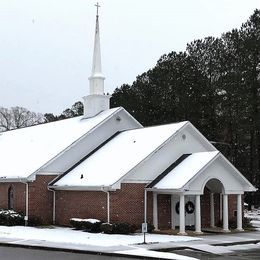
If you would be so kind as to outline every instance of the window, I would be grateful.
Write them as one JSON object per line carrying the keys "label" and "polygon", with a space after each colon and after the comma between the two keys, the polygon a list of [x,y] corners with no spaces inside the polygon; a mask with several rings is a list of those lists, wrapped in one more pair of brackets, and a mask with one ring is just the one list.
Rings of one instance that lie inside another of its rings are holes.
{"label": "window", "polygon": [[12,185],[8,188],[8,209],[13,209],[14,207],[14,189]]}

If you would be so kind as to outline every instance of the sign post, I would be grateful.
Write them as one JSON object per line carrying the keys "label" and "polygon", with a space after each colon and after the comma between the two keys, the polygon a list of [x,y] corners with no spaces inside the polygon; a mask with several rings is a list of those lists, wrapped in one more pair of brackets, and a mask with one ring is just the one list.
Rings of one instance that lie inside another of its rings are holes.
{"label": "sign post", "polygon": [[147,223],[142,223],[142,232],[144,235],[144,239],[143,244],[146,244],[146,236],[145,238],[147,231]]}

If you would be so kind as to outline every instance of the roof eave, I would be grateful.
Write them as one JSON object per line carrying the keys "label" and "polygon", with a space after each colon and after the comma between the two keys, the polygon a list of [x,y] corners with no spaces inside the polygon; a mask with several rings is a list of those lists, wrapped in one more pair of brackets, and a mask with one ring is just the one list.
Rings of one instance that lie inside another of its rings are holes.
{"label": "roof eave", "polygon": [[27,179],[29,178],[21,177],[14,177],[10,178],[0,177],[0,183],[6,183],[10,182],[23,183],[31,182],[31,180]]}
{"label": "roof eave", "polygon": [[80,191],[112,191],[116,191],[110,186],[103,186],[105,185],[99,186],[70,186],[66,185],[62,186],[53,185],[49,185],[48,188],[50,189],[57,190]]}
{"label": "roof eave", "polygon": [[155,187],[151,188],[145,188],[146,191],[150,191],[158,193],[168,193],[166,194],[173,193],[181,193],[185,192],[185,190],[181,188],[179,189],[167,189],[169,188],[163,189],[158,189]]}

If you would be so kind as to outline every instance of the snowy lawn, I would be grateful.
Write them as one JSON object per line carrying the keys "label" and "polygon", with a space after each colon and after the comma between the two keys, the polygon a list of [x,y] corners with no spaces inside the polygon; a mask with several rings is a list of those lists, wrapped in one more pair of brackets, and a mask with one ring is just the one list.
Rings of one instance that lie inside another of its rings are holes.
{"label": "snowy lawn", "polygon": [[247,211],[246,211],[244,215],[246,219],[247,218],[250,219],[250,223],[251,223],[253,227],[255,227],[256,230],[260,231],[260,209],[253,209],[255,210]]}
{"label": "snowy lawn", "polygon": [[[93,233],[89,233],[81,231],[77,231],[70,228],[54,227],[56,228],[37,228],[33,227],[13,226],[15,227],[0,226],[0,238],[11,238],[15,239],[36,240],[46,241],[60,243],[66,243],[87,245],[104,246],[132,245],[144,242],[143,241],[143,234],[123,235],[111,235],[99,233],[97,234]],[[189,241],[194,240],[198,240],[201,238],[197,238],[185,236],[170,235],[152,234],[146,234],[146,242],[149,243],[174,242]]]}

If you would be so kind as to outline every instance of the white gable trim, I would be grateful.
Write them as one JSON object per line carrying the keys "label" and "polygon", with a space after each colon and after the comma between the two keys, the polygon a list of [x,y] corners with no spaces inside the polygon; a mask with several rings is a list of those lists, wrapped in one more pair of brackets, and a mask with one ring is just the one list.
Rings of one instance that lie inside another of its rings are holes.
{"label": "white gable trim", "polygon": [[145,158],[142,160],[135,166],[123,176],[117,181],[116,182],[112,184],[112,187],[120,187],[120,184],[134,171],[138,169],[141,165],[147,161],[157,152],[171,140],[181,131],[186,127],[189,122],[187,121],[185,122],[184,120],[185,124],[172,135],[165,141],[153,151]]}
{"label": "white gable trim", "polygon": [[[210,165],[219,158],[220,158],[231,167],[231,170],[235,172],[236,175],[234,176],[233,177],[239,180],[239,179],[243,181],[242,185],[244,190],[242,191],[237,190],[227,189],[225,182],[221,175],[218,176],[217,179],[222,183],[224,190],[225,193],[230,194],[243,194],[245,190],[246,191],[251,192],[251,191],[255,191],[257,190],[240,172],[223,156],[220,152],[210,161],[194,176],[183,186],[183,189],[188,191],[189,190],[188,186],[197,179],[198,176]],[[210,179],[216,179],[216,177],[217,176],[209,176],[203,181],[203,185],[199,188],[201,195],[202,193],[203,195],[205,186]]]}
{"label": "white gable trim", "polygon": [[[87,132],[82,136],[76,140],[70,145],[65,149],[52,158],[33,173],[27,177],[30,180],[35,180],[35,176],[36,174],[40,174],[41,171],[45,172],[44,169],[71,149],[73,148],[89,135],[96,132],[93,132],[103,125],[114,117],[115,118],[116,118],[118,114],[118,118],[120,121],[120,113],[124,112],[123,113],[127,118],[131,119],[131,120],[135,126],[135,128],[142,128],[143,126],[127,112],[122,107],[118,107],[113,113],[107,117],[102,121]],[[58,174],[60,173],[54,172],[52,173],[54,174]],[[97,147],[99,144],[101,143],[97,143]]]}
{"label": "white gable trim", "polygon": [[184,121],[185,123],[181,128],[177,130],[174,134],[163,143],[155,150],[151,152],[148,156],[141,161],[127,173],[123,176],[116,182],[111,186],[116,187],[120,187],[120,183],[122,182],[126,183],[130,182],[127,180],[130,175],[134,172],[138,171],[138,168],[146,162],[151,159],[153,155],[159,151],[160,149],[166,145],[173,139],[187,129],[188,129],[194,132],[198,138],[199,140],[206,149],[206,150],[213,151],[217,151],[217,150],[201,133],[188,121]]}

